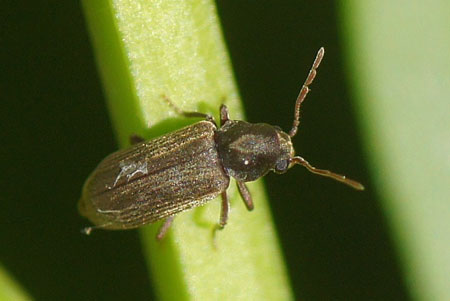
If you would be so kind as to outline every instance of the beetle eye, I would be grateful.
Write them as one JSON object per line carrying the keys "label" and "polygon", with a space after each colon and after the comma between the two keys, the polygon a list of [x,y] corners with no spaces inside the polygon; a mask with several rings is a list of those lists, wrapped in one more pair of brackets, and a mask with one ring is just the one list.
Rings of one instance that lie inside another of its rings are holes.
{"label": "beetle eye", "polygon": [[289,164],[288,160],[280,160],[276,163],[275,168],[275,172],[278,173],[285,173],[287,170],[289,166]]}

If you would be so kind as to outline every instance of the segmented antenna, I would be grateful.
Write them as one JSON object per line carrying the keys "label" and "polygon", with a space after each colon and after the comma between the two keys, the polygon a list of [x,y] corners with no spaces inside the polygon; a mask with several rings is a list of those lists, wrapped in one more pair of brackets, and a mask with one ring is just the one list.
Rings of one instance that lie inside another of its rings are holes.
{"label": "segmented antenna", "polygon": [[295,108],[295,115],[292,128],[289,132],[289,137],[293,137],[296,135],[300,121],[299,122],[300,112],[300,108],[301,104],[304,100],[309,92],[310,91],[309,86],[314,80],[317,73],[316,69],[318,68],[324,56],[325,51],[323,47],[321,47],[318,52],[312,66],[306,79],[301,89],[296,101]]}
{"label": "segmented antenna", "polygon": [[301,165],[307,168],[312,173],[331,178],[335,180],[343,183],[350,186],[355,189],[358,190],[365,190],[364,186],[360,183],[354,180],[347,178],[346,176],[335,173],[328,170],[319,169],[310,165],[306,160],[299,156],[298,156],[291,158],[291,163]]}

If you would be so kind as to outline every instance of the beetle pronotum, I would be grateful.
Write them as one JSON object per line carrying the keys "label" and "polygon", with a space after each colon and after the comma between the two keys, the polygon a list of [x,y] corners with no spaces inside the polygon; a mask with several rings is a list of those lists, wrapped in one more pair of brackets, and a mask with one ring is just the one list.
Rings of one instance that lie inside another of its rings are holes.
{"label": "beetle pronotum", "polygon": [[79,205],[79,212],[96,226],[84,228],[84,232],[89,234],[93,228],[112,229],[131,229],[166,218],[156,238],[161,239],[170,227],[175,214],[201,205],[221,194],[222,200],[219,228],[223,228],[228,223],[229,203],[226,192],[232,176],[236,181],[239,192],[248,210],[254,209],[252,197],[245,183],[256,180],[271,171],[283,173],[296,164],[306,167],[310,172],[337,180],[358,190],[365,189],[360,183],[330,171],[315,168],[300,156],[295,156],[291,138],[296,135],[299,124],[300,107],[308,93],[324,54],[324,48],[320,48],[295,103],[294,118],[292,127],[288,134],[276,127],[262,123],[254,124],[238,120],[231,120],[226,105],[220,106],[220,128],[210,115],[197,112],[185,112],[175,108],[182,115],[188,117],[202,117],[204,120],[179,130],[149,141],[133,138],[135,144],[130,148],[118,151],[105,158],[97,167],[85,183]]}

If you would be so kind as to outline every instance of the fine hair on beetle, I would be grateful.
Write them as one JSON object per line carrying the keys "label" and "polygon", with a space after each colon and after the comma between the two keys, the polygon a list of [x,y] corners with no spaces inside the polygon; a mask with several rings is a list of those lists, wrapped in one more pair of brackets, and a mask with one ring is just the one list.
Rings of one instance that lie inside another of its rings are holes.
{"label": "fine hair on beetle", "polygon": [[318,52],[295,103],[293,126],[288,133],[284,132],[277,127],[262,123],[254,124],[239,120],[230,119],[228,109],[224,104],[220,108],[220,128],[212,116],[203,113],[183,111],[174,105],[167,97],[163,96],[166,101],[179,114],[186,117],[201,117],[203,120],[176,131],[148,141],[136,136],[129,137],[133,146],[127,149],[117,151],[104,159],[91,174],[84,185],[78,206],[80,214],[89,219],[95,226],[85,228],[82,232],[89,234],[94,229],[122,230],[135,228],[165,219],[157,235],[157,240],[164,237],[173,221],[175,214],[204,204],[220,194],[222,198],[220,218],[215,230],[224,228],[227,223],[230,208],[227,193],[231,177],[235,179],[237,187],[246,207],[250,212],[254,207],[253,200],[245,182],[253,181],[272,171],[276,173],[283,173],[296,164],[304,166],[310,172],[342,182],[357,190],[364,190],[363,184],[327,170],[315,168],[300,156],[296,156],[291,140],[296,135],[300,121],[300,107],[310,90],[309,86],[314,80],[324,54],[323,46]]}

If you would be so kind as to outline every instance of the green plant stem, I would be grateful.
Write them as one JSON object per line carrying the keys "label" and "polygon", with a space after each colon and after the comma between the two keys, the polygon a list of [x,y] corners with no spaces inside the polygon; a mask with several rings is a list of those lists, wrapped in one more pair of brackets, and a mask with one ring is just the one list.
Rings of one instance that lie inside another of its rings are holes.
{"label": "green plant stem", "polygon": [[364,136],[376,186],[382,197],[384,209],[391,226],[402,261],[408,285],[412,295],[419,300],[450,300],[449,280],[450,276],[450,115],[450,34],[450,3],[446,1],[418,2],[374,1],[353,1],[344,1],[341,7],[344,24],[344,35],[347,40],[348,62],[356,92],[357,104],[365,131]]}
{"label": "green plant stem", "polygon": [[26,293],[7,273],[4,269],[0,264],[0,300],[4,301],[8,301],[9,300],[14,301],[31,300],[31,299]]}
{"label": "green plant stem", "polygon": [[[106,92],[111,115],[121,146],[127,145],[129,134],[136,133],[150,137],[170,131],[183,122],[160,96],[166,95],[183,110],[207,112],[217,116],[219,106],[223,101],[229,108],[233,119],[241,119],[243,115],[225,47],[222,38],[214,6],[211,1],[187,1],[85,0],[83,3]],[[144,253],[153,274],[158,295],[162,299],[193,300],[290,300],[292,296],[275,231],[261,183],[249,184],[257,208],[249,214],[233,186],[229,190],[232,210],[228,226],[218,233],[215,242],[217,249],[213,246],[212,230],[219,220],[220,202],[214,199],[206,206],[180,214],[176,218],[168,236],[160,244],[154,240],[158,225],[152,225],[143,229],[141,233],[145,248]]]}

